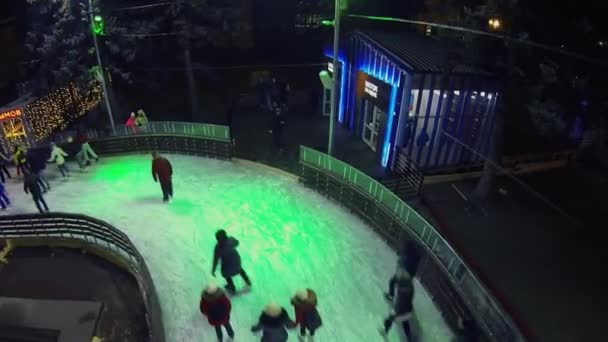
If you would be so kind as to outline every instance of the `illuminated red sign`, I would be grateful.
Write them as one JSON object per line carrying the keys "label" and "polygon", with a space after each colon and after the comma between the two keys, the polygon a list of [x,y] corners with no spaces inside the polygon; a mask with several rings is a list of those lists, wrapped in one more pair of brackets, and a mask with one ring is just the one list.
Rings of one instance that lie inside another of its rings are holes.
{"label": "illuminated red sign", "polygon": [[20,117],[24,114],[23,113],[21,109],[13,109],[15,110],[11,110],[0,113],[0,121],[8,120],[11,119],[15,118]]}

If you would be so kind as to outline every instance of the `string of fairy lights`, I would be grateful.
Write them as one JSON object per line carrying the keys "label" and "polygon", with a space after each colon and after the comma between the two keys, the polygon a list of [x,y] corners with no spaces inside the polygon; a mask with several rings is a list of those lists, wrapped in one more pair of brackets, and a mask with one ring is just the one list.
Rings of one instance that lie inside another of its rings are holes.
{"label": "string of fairy lights", "polygon": [[46,139],[58,130],[63,130],[72,122],[76,119],[86,114],[101,102],[103,94],[101,86],[98,82],[92,82],[87,90],[83,90],[74,83],[68,85],[54,90],[48,94],[32,102],[25,107],[25,112],[31,124],[35,138],[38,141]]}

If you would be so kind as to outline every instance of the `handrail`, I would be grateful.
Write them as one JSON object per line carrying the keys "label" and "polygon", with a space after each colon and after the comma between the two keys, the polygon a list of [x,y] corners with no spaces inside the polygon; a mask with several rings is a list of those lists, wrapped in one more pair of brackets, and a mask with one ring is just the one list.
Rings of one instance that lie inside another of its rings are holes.
{"label": "handrail", "polygon": [[[128,127],[125,125],[118,125],[112,130],[106,131],[94,129],[87,130],[87,134],[90,139],[99,139],[115,137],[123,137],[143,135],[163,135],[184,136],[197,137],[225,142],[231,142],[231,135],[230,128],[227,126],[203,123],[184,122],[172,121],[162,121],[156,122],[152,121],[142,126]],[[70,134],[64,133],[58,134],[55,138],[56,143],[65,143]]]}
{"label": "handrail", "polygon": [[24,241],[43,240],[55,243],[59,241],[74,241],[83,248],[90,247],[99,248],[113,256],[120,265],[126,267],[136,280],[142,294],[146,308],[146,319],[150,335],[149,342],[165,342],[164,327],[161,320],[162,314],[154,285],[144,260],[126,234],[104,221],[86,215],[54,212],[45,215],[25,214],[6,216],[0,216],[0,240]]}
{"label": "handrail", "polygon": [[[372,198],[402,222],[404,227],[409,227],[409,233],[419,238],[433,255],[441,262],[454,286],[458,287],[466,297],[465,299],[477,321],[482,323],[484,331],[495,340],[502,338],[492,327],[498,328],[495,323],[510,331],[517,341],[526,341],[520,330],[498,301],[491,294],[471,269],[434,227],[406,203],[375,180],[359,170],[337,159],[307,147],[300,146],[300,163],[313,167],[340,179]],[[489,322],[496,317],[504,322]],[[493,310],[494,315],[486,310]]]}

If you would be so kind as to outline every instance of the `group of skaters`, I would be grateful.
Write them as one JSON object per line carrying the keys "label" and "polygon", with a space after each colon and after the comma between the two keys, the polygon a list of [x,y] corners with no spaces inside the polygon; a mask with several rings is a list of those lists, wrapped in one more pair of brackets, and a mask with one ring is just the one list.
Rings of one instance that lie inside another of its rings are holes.
{"label": "group of skaters", "polygon": [[51,186],[44,174],[47,162],[54,162],[62,176],[66,178],[70,177],[70,171],[66,164],[66,157],[73,155],[78,163],[82,172],[87,172],[92,160],[99,161],[98,155],[94,152],[89,143],[88,137],[84,129],[79,129],[74,140],[71,136],[69,142],[66,148],[71,153],[67,153],[62,148],[52,142],[50,143],[50,158],[47,159],[49,152],[48,148],[31,148],[26,150],[23,146],[15,146],[12,156],[8,156],[0,152],[0,207],[5,210],[11,203],[4,184],[6,180],[12,178],[7,166],[14,165],[16,170],[16,176],[23,178],[23,188],[25,193],[31,195],[36,206],[40,213],[45,213],[49,212],[48,206],[43,196],[43,194],[51,190]]}
{"label": "group of skaters", "polygon": [[[241,265],[241,258],[237,249],[239,243],[237,239],[228,235],[224,230],[218,230],[215,235],[217,242],[214,251],[212,267],[212,274],[214,278],[218,263],[221,263],[221,274],[226,279],[225,291],[212,282],[205,287],[202,293],[200,303],[200,312],[207,317],[209,324],[214,327],[219,341],[223,341],[223,326],[230,339],[234,339],[234,331],[230,321],[230,314],[232,306],[230,297],[238,293],[232,278],[239,275],[246,284],[245,291],[251,287],[251,280]],[[294,309],[295,322],[290,316],[286,308],[274,302],[269,303],[262,311],[257,321],[251,328],[252,332],[262,332],[261,342],[285,342],[288,338],[287,330],[299,327],[298,339],[303,342],[307,336],[309,342],[314,340],[315,333],[322,324],[322,320],[317,307],[317,296],[314,290],[307,288],[296,291],[290,302]],[[391,304],[391,312],[384,320],[382,325],[379,329],[380,335],[385,338],[394,323],[400,322],[409,341],[412,337],[410,323],[412,317],[414,289],[413,278],[417,271],[421,256],[418,246],[413,241],[408,240],[400,251],[397,269],[394,276],[389,280],[389,290],[384,296]]]}
{"label": "group of skaters", "polygon": [[[237,250],[239,243],[237,239],[228,235],[224,230],[218,230],[215,235],[217,242],[214,251],[211,275],[215,276],[217,266],[221,263],[221,273],[226,281],[225,290],[220,288],[214,283],[208,284],[202,292],[200,303],[200,312],[207,317],[209,324],[214,327],[219,341],[223,341],[223,327],[231,340],[235,334],[230,322],[231,302],[229,297],[238,294],[232,278],[239,275],[246,284],[246,290],[252,286],[250,278],[242,267],[240,254]],[[323,324],[317,308],[317,295],[312,289],[303,289],[296,292],[291,299],[291,304],[294,308],[295,320],[292,320],[287,310],[279,304],[273,302],[268,304],[262,311],[257,321],[251,328],[252,333],[262,332],[261,342],[286,342],[288,337],[287,329],[293,329],[299,326],[299,340],[303,342],[308,335],[308,341],[313,341],[316,330]]]}
{"label": "group of skaters", "polygon": [[148,119],[146,114],[143,109],[139,109],[136,114],[135,112],[131,112],[130,115],[125,124],[126,127],[131,130],[135,134],[139,132],[140,130],[145,133],[147,130]]}

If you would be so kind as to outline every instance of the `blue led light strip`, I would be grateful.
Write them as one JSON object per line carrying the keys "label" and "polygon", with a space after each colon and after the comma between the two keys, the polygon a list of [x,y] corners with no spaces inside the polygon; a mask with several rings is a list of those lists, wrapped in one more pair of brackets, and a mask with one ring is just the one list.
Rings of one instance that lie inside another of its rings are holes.
{"label": "blue led light strip", "polygon": [[389,154],[390,154],[391,143],[390,139],[392,134],[392,128],[395,114],[396,106],[396,102],[398,87],[394,85],[391,88],[391,92],[389,105],[388,116],[388,120],[387,127],[384,139],[381,162],[382,166],[385,167],[388,165]]}

